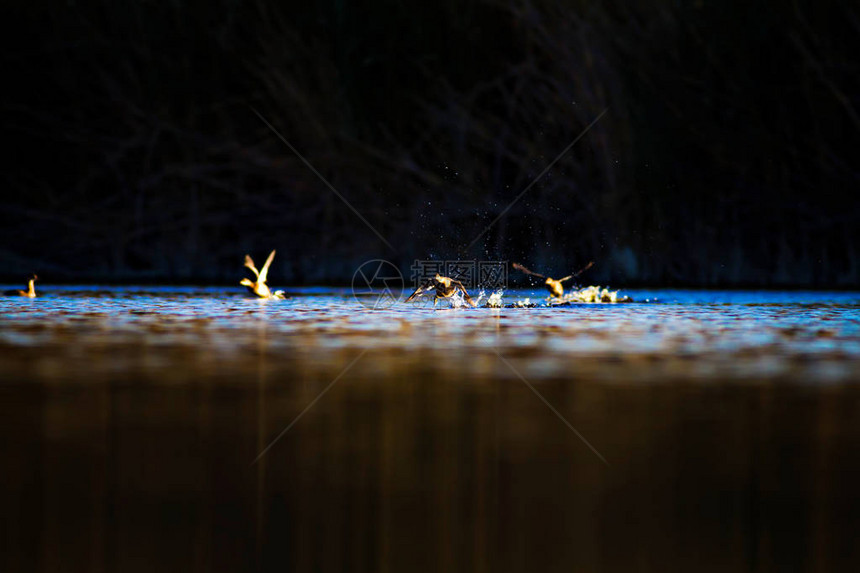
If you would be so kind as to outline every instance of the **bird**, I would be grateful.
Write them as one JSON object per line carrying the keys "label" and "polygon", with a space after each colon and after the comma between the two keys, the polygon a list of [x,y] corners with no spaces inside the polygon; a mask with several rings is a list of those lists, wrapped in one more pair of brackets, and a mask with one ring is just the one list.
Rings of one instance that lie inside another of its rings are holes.
{"label": "bird", "polygon": [[244,266],[250,269],[257,277],[257,281],[252,281],[247,278],[243,278],[239,283],[248,288],[249,291],[258,297],[266,299],[285,299],[285,294],[280,290],[272,292],[266,283],[268,271],[276,252],[272,250],[265,262],[261,270],[257,270],[251,257],[246,254],[245,259]]}
{"label": "bird", "polygon": [[28,283],[28,290],[22,290],[18,289],[5,291],[3,296],[15,296],[33,298],[37,297],[35,290],[35,281],[39,279],[36,274],[33,274]]}
{"label": "bird", "polygon": [[577,272],[557,280],[534,272],[530,270],[518,263],[513,263],[512,267],[524,273],[546,279],[545,282],[547,289],[553,297],[562,298],[564,294],[564,289],[562,283],[577,276],[587,270],[593,265],[593,261],[591,261],[583,268]]}
{"label": "bird", "polygon": [[470,296],[461,282],[451,278],[442,276],[437,273],[434,277],[425,281],[416,289],[414,293],[407,298],[405,302],[409,302],[422,293],[435,290],[434,301],[434,309],[438,300],[444,298],[449,298],[459,291],[463,293],[464,299],[470,306],[474,307],[477,305]]}

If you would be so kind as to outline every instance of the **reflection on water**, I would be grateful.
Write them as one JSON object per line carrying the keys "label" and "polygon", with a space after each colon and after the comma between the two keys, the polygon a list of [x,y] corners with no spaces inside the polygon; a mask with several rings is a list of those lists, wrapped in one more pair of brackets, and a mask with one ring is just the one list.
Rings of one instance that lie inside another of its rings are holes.
{"label": "reflection on water", "polygon": [[[4,467],[2,503],[6,524],[0,563],[3,571],[181,570],[410,571],[846,570],[860,558],[856,536],[860,520],[860,295],[852,293],[623,292],[648,303],[525,309],[463,309],[434,311],[400,304],[383,311],[366,311],[343,290],[305,289],[285,301],[259,301],[238,296],[232,289],[54,288],[37,300],[0,299],[0,405]],[[608,461],[606,466],[566,424],[575,429]]]}

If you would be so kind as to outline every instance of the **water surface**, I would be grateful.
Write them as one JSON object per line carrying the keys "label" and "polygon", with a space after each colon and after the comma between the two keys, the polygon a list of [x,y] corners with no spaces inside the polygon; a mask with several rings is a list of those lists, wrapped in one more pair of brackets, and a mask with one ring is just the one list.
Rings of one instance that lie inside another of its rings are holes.
{"label": "water surface", "polygon": [[[180,570],[413,571],[844,570],[858,555],[860,448],[860,293],[680,291],[622,291],[640,302],[551,308],[441,309],[402,304],[369,312],[346,289],[295,289],[285,301],[250,300],[234,288],[42,287],[39,299],[0,299],[0,386],[6,466],[3,500],[7,524],[2,570]],[[506,301],[543,298],[537,290],[506,293]]]}

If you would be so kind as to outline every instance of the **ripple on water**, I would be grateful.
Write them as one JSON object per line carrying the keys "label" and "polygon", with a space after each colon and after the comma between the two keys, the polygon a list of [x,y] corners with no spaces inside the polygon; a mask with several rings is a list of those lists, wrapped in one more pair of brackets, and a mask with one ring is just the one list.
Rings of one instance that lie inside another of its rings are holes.
{"label": "ripple on water", "polygon": [[[120,372],[138,367],[153,372],[169,369],[192,376],[248,370],[255,356],[271,354],[271,360],[328,371],[343,365],[344,357],[365,350],[369,371],[387,371],[385,364],[407,365],[414,371],[470,372],[476,376],[506,376],[498,368],[499,355],[533,379],[590,377],[610,381],[693,379],[837,381],[860,380],[860,296],[856,293],[774,293],[694,291],[630,292],[634,299],[658,301],[617,305],[575,305],[552,308],[430,308],[399,303],[387,309],[370,311],[353,301],[345,291],[294,290],[286,301],[256,300],[224,288],[150,288],[57,287],[43,289],[43,296],[35,300],[0,299],[2,369],[28,369],[34,364],[65,363],[68,367],[45,367],[49,372],[100,371]],[[519,300],[536,293],[510,292],[502,300]]]}

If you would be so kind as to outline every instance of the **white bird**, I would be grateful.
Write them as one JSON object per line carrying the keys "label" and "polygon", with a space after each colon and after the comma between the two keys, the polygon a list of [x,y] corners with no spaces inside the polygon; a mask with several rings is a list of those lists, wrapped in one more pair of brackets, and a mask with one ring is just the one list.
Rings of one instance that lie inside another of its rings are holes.
{"label": "white bird", "polygon": [[261,270],[257,270],[251,257],[246,254],[244,266],[250,269],[256,276],[257,280],[253,281],[247,278],[243,278],[240,282],[240,284],[247,287],[249,291],[260,298],[271,299],[285,299],[283,291],[279,290],[272,292],[266,283],[268,271],[276,252],[274,249],[269,255]]}

